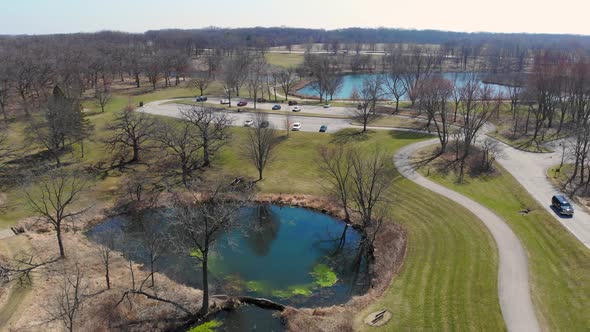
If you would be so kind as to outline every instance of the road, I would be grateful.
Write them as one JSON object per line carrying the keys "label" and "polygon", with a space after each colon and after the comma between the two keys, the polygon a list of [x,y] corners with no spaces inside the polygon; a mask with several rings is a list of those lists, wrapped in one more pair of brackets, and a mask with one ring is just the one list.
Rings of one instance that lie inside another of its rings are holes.
{"label": "road", "polygon": [[[294,113],[301,113],[324,114],[329,116],[333,115],[342,116],[349,116],[353,115],[354,111],[354,107],[333,107],[325,108],[320,105],[297,105],[301,108],[301,112],[291,112]],[[232,109],[238,109],[237,105],[238,101],[242,100],[246,100],[248,103],[246,107],[250,108],[254,108],[254,103],[246,98],[232,98]],[[277,104],[272,102],[266,102],[262,103],[257,103],[257,108],[264,110],[272,110],[272,107]],[[221,98],[213,97],[209,97],[205,104],[209,103],[216,104],[220,104]],[[281,110],[286,112],[291,111],[296,106],[289,106],[285,103],[283,104],[278,104],[281,105]]]}
{"label": "road", "polygon": [[551,197],[559,192],[547,177],[547,172],[550,167],[560,164],[562,152],[559,141],[552,144],[551,148],[556,152],[550,153],[535,153],[527,152],[512,148],[505,144],[501,143],[502,148],[501,157],[497,160],[506,170],[512,174],[515,178],[529,193],[533,197],[570,232],[577,238],[588,248],[590,248],[590,215],[587,210],[577,204],[573,203],[575,212],[573,217],[563,217],[558,215],[550,206]]}
{"label": "road", "polygon": [[469,210],[482,221],[489,230],[497,244],[499,260],[498,283],[499,299],[503,317],[509,331],[541,331],[534,311],[534,307],[530,296],[530,292],[527,255],[518,238],[504,221],[489,209],[465,196],[431,181],[425,178],[416,172],[411,162],[411,158],[417,151],[430,145],[439,143],[437,138],[409,145],[399,150],[394,157],[394,163],[402,175],[417,184],[456,202]]}
{"label": "road", "polygon": [[[312,132],[318,132],[321,125],[328,125],[328,132],[334,132],[346,128],[358,127],[352,125],[350,119],[327,118],[298,115],[299,114],[305,114],[305,112],[300,112],[283,111],[291,116],[289,119],[290,123],[299,122],[302,124],[301,131]],[[167,104],[169,100],[148,103],[138,110],[141,112],[158,115],[169,116],[178,118],[182,117],[182,111],[190,109],[192,106],[177,104]],[[253,118],[253,114],[248,112],[237,112],[237,107],[233,107],[230,116],[234,126],[242,126],[245,121]],[[268,113],[267,118],[270,124],[277,129],[286,129],[286,115],[278,114]],[[344,112],[343,108],[332,107],[338,112]],[[267,104],[271,106],[267,109],[271,109],[272,104]],[[323,108],[315,106],[320,109]]]}

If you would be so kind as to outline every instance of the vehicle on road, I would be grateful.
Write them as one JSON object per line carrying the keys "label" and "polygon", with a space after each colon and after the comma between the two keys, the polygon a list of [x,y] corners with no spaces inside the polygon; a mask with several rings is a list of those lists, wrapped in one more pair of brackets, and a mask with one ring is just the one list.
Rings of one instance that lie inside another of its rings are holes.
{"label": "vehicle on road", "polygon": [[292,130],[295,131],[300,131],[301,127],[301,123],[299,122],[295,122],[292,126]]}
{"label": "vehicle on road", "polygon": [[207,101],[207,97],[205,96],[200,96],[196,97],[195,101],[198,102],[202,102]]}
{"label": "vehicle on road", "polygon": [[265,120],[260,123],[260,128],[266,128],[270,126],[270,123],[267,121]]}
{"label": "vehicle on road", "polygon": [[556,209],[559,214],[573,216],[574,212],[573,208],[569,201],[566,199],[564,195],[554,195],[552,198],[552,206]]}
{"label": "vehicle on road", "polygon": [[281,105],[276,104],[276,106],[275,104],[272,108],[272,110],[281,110]]}
{"label": "vehicle on road", "polygon": [[247,105],[247,102],[242,100],[243,101],[239,101],[237,104],[237,106],[242,107]]}
{"label": "vehicle on road", "polygon": [[247,119],[244,123],[244,126],[247,127],[251,127],[254,123],[254,121],[250,119],[248,121]]}
{"label": "vehicle on road", "polygon": [[319,128],[319,132],[326,132],[328,128],[328,126],[326,125],[321,125],[320,130]]}
{"label": "vehicle on road", "polygon": [[230,101],[226,99],[221,99],[220,102],[220,104],[224,105],[226,104],[230,104]]}
{"label": "vehicle on road", "polygon": [[296,106],[291,110],[294,112],[299,112],[301,111],[301,107],[297,106]]}
{"label": "vehicle on road", "polygon": [[298,105],[298,102],[293,100],[289,100],[291,101],[288,101],[288,105],[291,106]]}
{"label": "vehicle on road", "polygon": [[262,103],[266,102],[268,101],[264,98],[257,98],[256,101]]}
{"label": "vehicle on road", "polygon": [[332,106],[330,104],[327,104],[323,105],[323,108],[329,108]]}

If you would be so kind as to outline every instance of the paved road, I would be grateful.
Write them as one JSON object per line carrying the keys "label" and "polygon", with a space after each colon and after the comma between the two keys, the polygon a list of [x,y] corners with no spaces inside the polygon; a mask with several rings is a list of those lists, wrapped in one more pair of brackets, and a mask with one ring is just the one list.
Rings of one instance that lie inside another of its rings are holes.
{"label": "paved road", "polygon": [[[281,105],[281,111],[290,112],[294,114],[299,113],[304,113],[323,114],[328,115],[349,116],[353,115],[354,111],[354,107],[340,107],[332,106],[328,108],[318,105],[297,105],[301,108],[301,112],[292,112],[292,109],[296,106],[290,106],[286,103],[282,104],[278,104]],[[232,98],[232,109],[238,109],[237,105],[238,101],[243,100],[247,101],[248,103],[246,107],[251,108],[255,107],[253,101],[246,98]],[[265,110],[272,110],[272,107],[277,104],[273,102],[267,102],[263,103],[257,103],[257,108]],[[221,98],[213,97],[209,97],[205,104],[209,103],[212,104],[220,104]]]}
{"label": "paved road", "polygon": [[[285,111],[285,113],[290,114],[290,123],[301,122],[302,126],[300,131],[314,132],[318,132],[321,125],[328,125],[328,132],[334,132],[344,128],[359,127],[351,125],[351,120],[347,119],[329,118],[314,117],[298,115],[300,113]],[[191,108],[191,106],[178,104],[166,104],[169,100],[148,103],[143,107],[138,109],[138,111],[151,114],[169,116],[178,118],[182,117],[182,110],[186,110]],[[253,118],[253,114],[248,112],[236,113],[237,108],[233,108],[230,114],[234,126],[242,126],[245,121]],[[275,129],[286,129],[286,116],[282,114],[276,114],[268,113],[268,120]],[[380,128],[387,129],[391,130],[391,128]]]}
{"label": "paved road", "polygon": [[15,235],[12,231],[11,229],[0,229],[0,240],[11,237]]}
{"label": "paved road", "polygon": [[559,192],[547,177],[547,170],[551,167],[560,164],[562,151],[558,141],[551,148],[556,152],[550,153],[535,153],[527,152],[512,148],[502,143],[502,155],[497,161],[518,180],[517,181],[552,215],[568,230],[588,248],[590,248],[590,214],[582,207],[574,203],[575,212],[573,217],[563,217],[558,215],[550,206],[550,201],[552,196]]}
{"label": "paved road", "polygon": [[394,163],[402,175],[419,185],[444,196],[460,204],[469,210],[483,222],[494,238],[498,248],[499,260],[498,285],[500,305],[505,322],[509,331],[540,331],[533,304],[530,296],[530,292],[527,256],[518,238],[501,218],[482,205],[462,195],[425,178],[415,171],[410,159],[415,152],[427,146],[438,143],[437,138],[409,145],[399,150],[394,157]]}

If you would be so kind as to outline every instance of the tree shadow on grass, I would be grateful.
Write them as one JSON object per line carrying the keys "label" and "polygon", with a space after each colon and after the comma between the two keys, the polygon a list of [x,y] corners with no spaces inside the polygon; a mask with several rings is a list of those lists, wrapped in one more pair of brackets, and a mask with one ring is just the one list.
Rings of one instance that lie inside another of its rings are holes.
{"label": "tree shadow on grass", "polygon": [[349,128],[347,129],[343,129],[336,132],[332,134],[332,142],[339,144],[345,144],[351,142],[358,142],[365,141],[369,139],[371,134],[375,132],[369,130],[364,132],[361,130]]}
{"label": "tree shadow on grass", "polygon": [[431,138],[433,135],[427,133],[423,133],[407,131],[399,131],[393,130],[388,133],[391,137],[391,138],[404,140],[411,139]]}

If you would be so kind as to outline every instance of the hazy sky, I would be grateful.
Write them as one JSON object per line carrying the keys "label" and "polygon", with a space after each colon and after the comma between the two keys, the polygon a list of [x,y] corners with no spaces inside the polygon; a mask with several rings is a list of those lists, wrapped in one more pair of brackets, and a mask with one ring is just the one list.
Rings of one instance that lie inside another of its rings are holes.
{"label": "hazy sky", "polygon": [[455,31],[532,32],[590,34],[590,0],[429,0],[201,0],[0,0],[0,34],[36,34],[82,32],[105,30],[116,30],[132,32],[141,32],[152,29],[173,28],[198,28],[210,26],[231,27],[275,26],[303,27],[333,29],[347,27],[384,27],[449,30]]}

